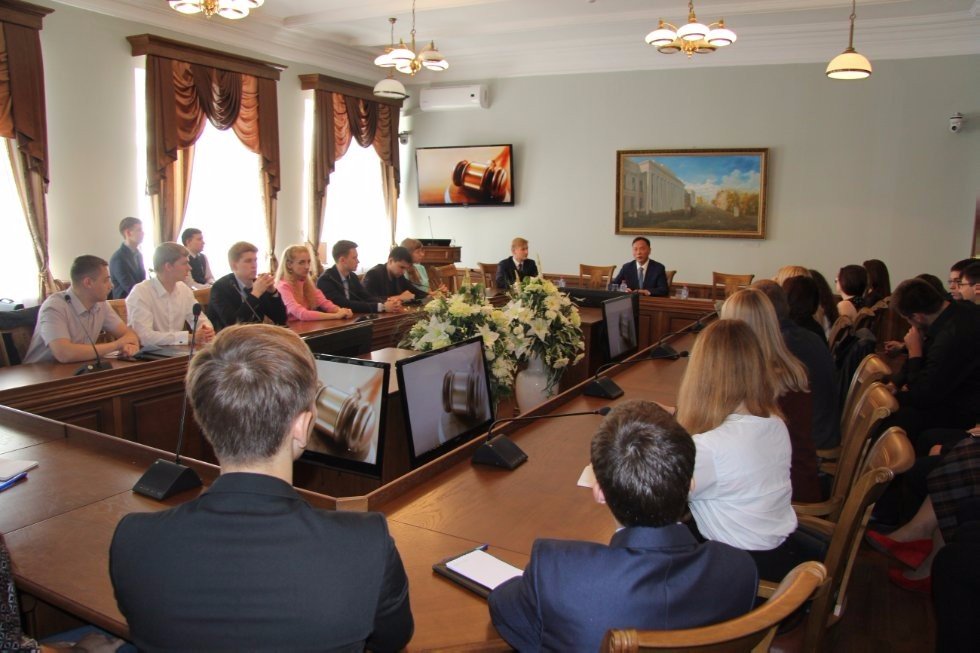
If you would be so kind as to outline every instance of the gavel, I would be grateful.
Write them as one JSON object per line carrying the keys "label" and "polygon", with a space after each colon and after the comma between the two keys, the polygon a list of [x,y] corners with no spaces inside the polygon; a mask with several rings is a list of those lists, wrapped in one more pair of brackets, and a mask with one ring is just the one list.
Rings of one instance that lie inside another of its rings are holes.
{"label": "gavel", "polygon": [[326,435],[338,445],[349,452],[356,453],[367,451],[371,444],[373,434],[374,412],[373,407],[363,399],[359,390],[352,388],[349,392],[327,385],[317,401],[317,412],[321,425],[325,427]]}
{"label": "gavel", "polygon": [[443,379],[442,402],[444,412],[466,419],[475,419],[483,404],[480,400],[481,386],[480,378],[476,373],[460,371],[447,371]]}
{"label": "gavel", "polygon": [[472,162],[464,160],[457,163],[453,171],[452,180],[454,185],[483,198],[503,201],[507,194],[509,186],[508,172],[503,167],[499,167],[495,161],[484,163]]}

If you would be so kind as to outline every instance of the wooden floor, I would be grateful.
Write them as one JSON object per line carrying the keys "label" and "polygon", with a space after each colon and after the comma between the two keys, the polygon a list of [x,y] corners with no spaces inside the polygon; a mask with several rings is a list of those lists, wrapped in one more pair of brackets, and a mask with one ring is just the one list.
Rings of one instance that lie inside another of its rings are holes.
{"label": "wooden floor", "polygon": [[927,595],[907,591],[890,583],[887,574],[890,560],[864,544],[858,558],[850,584],[844,617],[828,634],[825,651],[848,653],[922,653],[935,650],[935,627],[930,600]]}

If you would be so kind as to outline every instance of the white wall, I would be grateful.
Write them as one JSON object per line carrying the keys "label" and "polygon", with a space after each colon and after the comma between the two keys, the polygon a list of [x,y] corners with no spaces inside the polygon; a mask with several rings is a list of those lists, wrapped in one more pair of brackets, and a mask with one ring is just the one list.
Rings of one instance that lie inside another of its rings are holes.
{"label": "white wall", "polygon": [[[403,196],[407,208],[399,219],[398,236],[428,236],[430,216],[436,237],[451,237],[463,246],[464,264],[503,259],[514,235],[525,235],[548,271],[576,271],[578,263],[609,264],[628,260],[630,236],[614,236],[615,150],[649,148],[770,147],[768,238],[763,241],[698,238],[654,238],[654,256],[679,273],[677,279],[705,283],[713,270],[769,274],[784,263],[803,263],[832,275],[840,265],[875,257],[886,260],[896,280],[925,270],[943,276],[950,261],[968,256],[976,200],[980,189],[980,56],[936,59],[875,62],[875,76],[862,83],[830,82],[817,64],[492,80],[490,110],[411,114],[412,141],[403,162]],[[80,10],[48,0],[36,0],[57,10],[44,20],[42,38],[51,166],[49,205],[52,269],[56,277],[65,277],[73,257],[84,252],[108,256],[118,246],[117,221],[136,212],[132,58],[126,36],[148,32],[210,47],[226,48],[177,34]],[[416,209],[413,147],[514,142],[517,201],[515,208]],[[343,74],[282,60],[287,65],[278,88],[282,174],[277,245],[300,241],[305,207],[301,206],[303,96],[296,75],[307,73]],[[946,118],[958,110],[968,117],[967,129],[953,136],[946,131]]]}
{"label": "white wall", "polygon": [[[532,256],[540,255],[548,272],[577,271],[578,263],[618,264],[629,259],[631,236],[614,235],[616,150],[624,149],[769,147],[770,161],[766,240],[660,237],[653,239],[654,257],[678,272],[677,280],[710,283],[711,270],[771,276],[779,266],[792,263],[821,269],[831,281],[839,266],[879,257],[889,265],[894,282],[926,270],[944,278],[950,262],[969,256],[980,183],[980,56],[876,62],[874,75],[864,82],[835,82],[824,78],[822,64],[641,72],[496,80],[490,83],[490,109],[413,114],[412,147],[502,143],[515,144],[516,207],[418,209],[413,163],[402,174],[411,215],[402,217],[400,231],[428,236],[430,219],[436,237],[452,237],[463,249],[463,263],[494,262],[507,255],[512,236],[528,237]],[[947,118],[958,110],[968,116],[967,128],[957,135],[947,132]]]}

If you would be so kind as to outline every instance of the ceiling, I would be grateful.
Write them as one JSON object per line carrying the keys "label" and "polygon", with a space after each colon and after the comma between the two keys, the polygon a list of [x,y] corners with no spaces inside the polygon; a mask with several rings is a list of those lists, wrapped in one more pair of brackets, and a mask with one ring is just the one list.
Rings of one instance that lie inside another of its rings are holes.
{"label": "ceiling", "polygon": [[[813,63],[822,66],[847,46],[850,0],[695,0],[695,9],[701,23],[723,19],[739,36],[735,45],[688,60],[683,54],[663,55],[644,43],[644,36],[656,27],[658,17],[678,25],[686,21],[686,0],[417,0],[416,23],[418,45],[433,39],[451,66],[444,72],[423,71],[411,82],[424,85],[508,77],[707,66],[733,66],[790,63]],[[384,76],[371,62],[390,40],[388,17],[397,17],[395,39],[408,38],[411,27],[411,0],[270,0],[242,21],[181,15],[169,8],[166,0],[56,0],[61,3],[224,44],[264,59],[293,61],[313,65],[345,77],[372,82]],[[854,46],[872,61],[980,53],[980,0],[859,0]]]}

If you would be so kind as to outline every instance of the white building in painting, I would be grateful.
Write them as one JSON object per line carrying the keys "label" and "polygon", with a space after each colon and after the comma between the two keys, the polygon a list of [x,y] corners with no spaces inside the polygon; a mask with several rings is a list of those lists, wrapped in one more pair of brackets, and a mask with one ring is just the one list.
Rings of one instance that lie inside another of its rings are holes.
{"label": "white building in painting", "polygon": [[639,162],[626,158],[624,162],[623,174],[622,205],[625,214],[664,213],[684,210],[688,214],[692,205],[692,194],[687,191],[683,182],[666,167],[654,161],[644,160]]}

